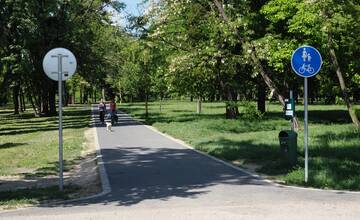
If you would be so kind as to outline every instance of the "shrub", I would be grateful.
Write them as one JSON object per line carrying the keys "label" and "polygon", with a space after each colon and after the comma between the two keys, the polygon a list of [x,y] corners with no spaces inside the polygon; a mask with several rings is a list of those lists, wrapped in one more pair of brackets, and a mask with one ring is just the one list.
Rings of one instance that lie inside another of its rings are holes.
{"label": "shrub", "polygon": [[262,113],[257,109],[256,105],[248,101],[244,101],[246,102],[242,102],[241,114],[241,118],[243,119],[250,120],[258,120],[263,118],[263,113]]}

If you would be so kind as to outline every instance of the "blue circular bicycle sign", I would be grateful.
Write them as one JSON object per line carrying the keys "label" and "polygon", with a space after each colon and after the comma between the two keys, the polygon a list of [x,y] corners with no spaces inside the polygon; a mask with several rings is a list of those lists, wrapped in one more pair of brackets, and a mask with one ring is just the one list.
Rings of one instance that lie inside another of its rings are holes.
{"label": "blue circular bicycle sign", "polygon": [[306,78],[311,77],[315,75],[320,71],[322,64],[322,59],[321,55],[317,49],[313,47],[309,46],[301,46],[294,51],[292,56],[291,63],[292,68],[295,72],[298,75]]}

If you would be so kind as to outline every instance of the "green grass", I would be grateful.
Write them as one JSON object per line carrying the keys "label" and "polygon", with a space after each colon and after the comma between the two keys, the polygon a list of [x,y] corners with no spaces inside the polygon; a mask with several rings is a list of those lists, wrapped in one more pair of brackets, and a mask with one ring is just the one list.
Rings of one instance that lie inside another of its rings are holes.
{"label": "green grass", "polygon": [[1,192],[0,197],[0,206],[4,207],[11,208],[24,205],[34,205],[42,203],[42,202],[51,201],[71,199],[73,194],[79,189],[75,186],[70,186],[66,187],[63,191],[59,191],[57,187],[53,186],[55,187],[51,187],[39,189],[22,189],[14,191]]}
{"label": "green grass", "polygon": [[[3,108],[0,111],[0,176],[4,176],[19,175],[25,177],[39,177],[51,175],[58,175],[58,124],[57,117],[35,117],[33,112],[29,111],[16,116],[12,114],[12,110]],[[85,141],[84,132],[89,126],[91,112],[88,106],[74,106],[63,108],[63,147],[64,171],[69,170],[81,156],[83,145]],[[78,187],[72,186],[66,186],[63,192],[59,192],[58,187],[41,188],[25,189],[13,191],[0,192],[0,206],[7,207],[13,207],[30,204],[38,204],[44,201],[53,200],[59,200],[71,198],[71,194],[76,191]]]}
{"label": "green grass", "polygon": [[[0,109],[0,175],[10,175],[43,176],[53,174],[57,174],[58,154],[58,124],[57,117],[34,117],[33,112],[27,112],[17,116],[13,115],[10,109]],[[75,159],[80,157],[85,139],[84,135],[84,131],[88,128],[90,119],[90,108],[83,106],[73,106],[64,108],[63,117],[63,149],[65,165],[65,170],[69,168]]]}
{"label": "green grass", "polygon": [[[176,101],[168,101],[163,104],[161,113],[158,102],[150,103],[150,118],[144,119],[144,103],[124,104],[120,106],[132,115],[146,123],[152,125],[161,131],[177,138],[181,139],[202,151],[222,159],[246,165],[251,163],[261,166],[257,171],[284,182],[288,184],[308,186],[323,188],[339,189],[360,190],[360,134],[351,123],[345,106],[329,105],[309,105],[309,182],[304,184],[304,148],[304,141],[303,130],[298,131],[298,163],[294,166],[289,166],[281,157],[279,146],[278,135],[281,130],[289,130],[291,124],[283,118],[282,108],[276,104],[268,104],[266,113],[262,120],[230,119],[225,119],[224,103],[204,103],[202,115],[196,115],[196,102]],[[299,105],[297,113],[302,128],[303,107]]]}

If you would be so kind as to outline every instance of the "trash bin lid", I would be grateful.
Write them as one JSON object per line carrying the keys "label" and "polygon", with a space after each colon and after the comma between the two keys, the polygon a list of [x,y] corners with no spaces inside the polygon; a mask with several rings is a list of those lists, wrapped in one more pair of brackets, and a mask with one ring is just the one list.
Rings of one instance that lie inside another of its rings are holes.
{"label": "trash bin lid", "polygon": [[297,137],[297,133],[295,131],[289,130],[282,130],[284,131],[280,131],[279,135],[279,139],[281,137]]}
{"label": "trash bin lid", "polygon": [[279,136],[280,137],[289,137],[288,131],[280,131]]}

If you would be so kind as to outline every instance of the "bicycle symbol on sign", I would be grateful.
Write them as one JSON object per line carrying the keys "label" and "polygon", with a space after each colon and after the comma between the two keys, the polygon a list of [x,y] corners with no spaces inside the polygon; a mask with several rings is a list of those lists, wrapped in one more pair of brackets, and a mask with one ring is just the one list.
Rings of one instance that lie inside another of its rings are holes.
{"label": "bicycle symbol on sign", "polygon": [[310,74],[314,73],[314,69],[313,66],[312,68],[310,64],[306,65],[307,64],[303,64],[299,69],[299,71],[302,75],[305,71],[308,72]]}

